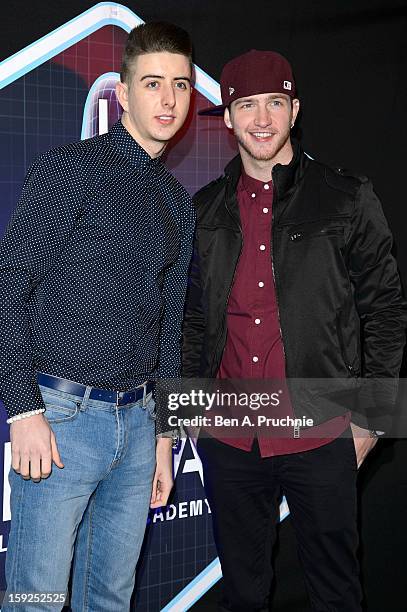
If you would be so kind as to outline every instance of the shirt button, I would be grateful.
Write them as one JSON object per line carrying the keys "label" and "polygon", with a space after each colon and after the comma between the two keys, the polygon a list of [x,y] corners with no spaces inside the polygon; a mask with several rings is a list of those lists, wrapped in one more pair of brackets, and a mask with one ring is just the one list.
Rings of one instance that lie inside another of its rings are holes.
{"label": "shirt button", "polygon": [[254,194],[253,192],[251,195],[252,198],[255,198],[256,196],[255,192]]}
{"label": "shirt button", "polygon": [[263,207],[263,213],[266,213],[264,214],[268,213],[268,211],[269,209],[265,207],[264,209]]}
{"label": "shirt button", "polygon": [[256,318],[254,322],[255,322],[256,325],[259,325],[261,322],[262,321],[258,318]]}
{"label": "shirt button", "polygon": [[259,248],[260,248],[261,251],[264,251],[266,248],[264,244],[261,244]]}
{"label": "shirt button", "polygon": [[270,188],[268,184],[265,184],[264,187],[265,190],[269,190],[269,188]]}
{"label": "shirt button", "polygon": [[263,281],[259,281],[258,286],[260,287],[264,287],[264,282]]}
{"label": "shirt button", "polygon": [[259,359],[258,356],[253,356],[252,359],[253,362],[257,363]]}

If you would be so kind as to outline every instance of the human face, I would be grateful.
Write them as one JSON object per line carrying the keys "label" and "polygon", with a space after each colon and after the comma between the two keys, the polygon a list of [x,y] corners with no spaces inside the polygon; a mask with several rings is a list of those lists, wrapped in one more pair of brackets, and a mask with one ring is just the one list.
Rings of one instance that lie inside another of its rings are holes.
{"label": "human face", "polygon": [[226,126],[233,129],[243,161],[250,161],[281,163],[286,164],[290,162],[292,155],[292,149],[290,139],[290,130],[296,118],[299,108],[299,101],[295,98],[291,104],[288,94],[266,93],[238,99],[232,103],[230,111],[226,108],[224,118]]}
{"label": "human face", "polygon": [[191,94],[191,69],[189,59],[184,55],[166,52],[157,52],[138,56],[134,62],[130,83],[118,83],[116,87],[116,95],[123,109],[122,123],[137,142],[148,152],[151,157],[156,157],[161,154],[168,142],[182,126],[187,116]]}

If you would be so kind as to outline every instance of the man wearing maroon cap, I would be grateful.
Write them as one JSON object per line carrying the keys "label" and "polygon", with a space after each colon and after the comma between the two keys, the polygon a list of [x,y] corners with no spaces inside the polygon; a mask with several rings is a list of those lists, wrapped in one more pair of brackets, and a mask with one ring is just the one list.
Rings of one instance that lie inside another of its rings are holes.
{"label": "man wearing maroon cap", "polygon": [[[200,435],[197,448],[204,464],[205,486],[213,514],[214,532],[224,578],[223,610],[268,611],[272,575],[271,552],[275,540],[281,494],[286,494],[313,611],[360,612],[362,596],[357,558],[356,471],[376,442],[378,433],[389,429],[405,335],[406,312],[395,261],[390,253],[392,238],[378,200],[368,179],[330,168],[309,158],[289,135],[300,110],[292,70],[286,59],[275,52],[253,50],[230,61],[224,68],[221,78],[222,105],[204,110],[200,114],[223,114],[225,123],[237,140],[239,154],[227,165],[224,175],[198,192],[194,198],[197,214],[195,254],[184,324],[183,368],[185,377],[274,380],[288,383],[294,380],[329,380],[330,390],[349,382],[358,390],[358,402],[352,403],[351,396],[314,393],[308,404],[292,391],[284,406],[285,417],[312,415],[313,427],[287,427],[284,435],[272,436],[262,430],[237,438],[219,436],[212,427],[208,436]],[[381,379],[372,394],[364,384]],[[281,409],[270,407],[270,416],[283,416]]]}

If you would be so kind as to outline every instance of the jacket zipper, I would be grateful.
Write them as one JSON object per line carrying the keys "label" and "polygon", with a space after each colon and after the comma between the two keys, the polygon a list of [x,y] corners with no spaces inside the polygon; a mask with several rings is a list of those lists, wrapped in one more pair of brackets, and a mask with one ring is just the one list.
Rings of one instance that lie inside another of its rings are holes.
{"label": "jacket zipper", "polygon": [[[229,176],[228,178],[227,192],[225,196],[225,207],[232,219],[238,227],[240,233],[241,239],[241,243],[239,252],[234,269],[231,283],[230,284],[227,296],[226,305],[226,309],[227,311],[227,307],[231,291],[233,286],[236,273],[237,266],[240,259],[241,254],[243,246],[243,234],[242,229],[240,223],[237,223],[234,217],[231,213],[228,207],[227,202],[227,195],[229,187]],[[221,329],[216,342],[213,359],[212,358],[211,370],[212,372],[214,362],[216,357],[218,346],[223,333],[225,324],[226,316],[226,311],[225,311],[223,315],[223,319]]]}
{"label": "jacket zipper", "polygon": [[[272,173],[273,188],[275,196],[274,200],[272,204],[272,217],[271,240],[271,250],[270,248],[271,256],[272,272],[275,290],[277,309],[278,321],[279,325],[279,329],[283,351],[285,362],[285,366],[287,366],[286,351],[285,349],[284,340],[282,332],[280,314],[280,310],[278,296],[278,289],[277,282],[274,265],[274,242],[273,238],[274,226],[274,212],[278,194],[276,184],[274,178],[273,169],[271,175]],[[293,437],[296,439],[300,438],[300,425],[294,425],[293,430]],[[294,417],[296,417],[293,406]]]}

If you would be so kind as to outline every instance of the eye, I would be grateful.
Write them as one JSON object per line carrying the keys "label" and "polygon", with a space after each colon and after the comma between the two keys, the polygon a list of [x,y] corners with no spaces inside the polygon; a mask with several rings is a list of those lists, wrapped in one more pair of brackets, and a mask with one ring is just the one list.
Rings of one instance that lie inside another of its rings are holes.
{"label": "eye", "polygon": [[272,105],[276,107],[282,106],[282,101],[277,99],[272,101]]}
{"label": "eye", "polygon": [[147,83],[147,88],[154,89],[156,89],[157,88],[159,84],[158,81],[151,81]]}
{"label": "eye", "polygon": [[248,102],[243,104],[242,103],[241,108],[246,109],[252,108],[253,107],[253,103]]}
{"label": "eye", "polygon": [[181,81],[177,81],[175,84],[176,88],[183,90],[186,90],[187,88],[187,87],[186,83]]}

